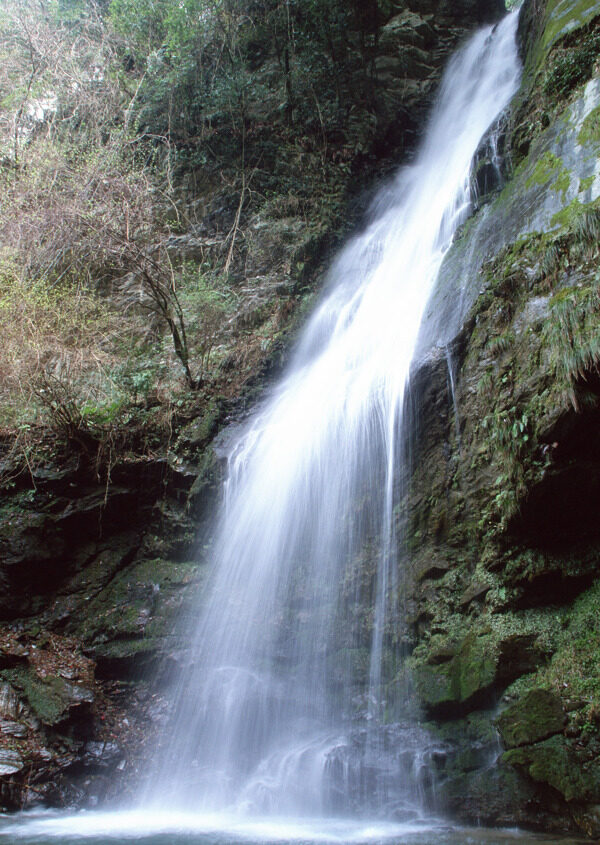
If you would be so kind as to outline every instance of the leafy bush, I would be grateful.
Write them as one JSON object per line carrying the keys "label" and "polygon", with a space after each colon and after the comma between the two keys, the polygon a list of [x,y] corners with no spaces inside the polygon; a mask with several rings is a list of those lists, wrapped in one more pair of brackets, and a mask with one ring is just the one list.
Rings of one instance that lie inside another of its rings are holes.
{"label": "leafy bush", "polygon": [[584,44],[576,48],[570,48],[562,52],[555,62],[544,83],[544,93],[550,97],[563,98],[569,95],[572,91],[591,77],[596,60],[600,51],[600,36],[595,36],[587,39]]}
{"label": "leafy bush", "polygon": [[211,355],[226,329],[226,320],[235,308],[236,300],[233,292],[223,277],[210,278],[193,265],[188,263],[181,270],[181,301],[191,333],[194,338],[192,344],[194,354],[199,363],[200,380],[206,375]]}

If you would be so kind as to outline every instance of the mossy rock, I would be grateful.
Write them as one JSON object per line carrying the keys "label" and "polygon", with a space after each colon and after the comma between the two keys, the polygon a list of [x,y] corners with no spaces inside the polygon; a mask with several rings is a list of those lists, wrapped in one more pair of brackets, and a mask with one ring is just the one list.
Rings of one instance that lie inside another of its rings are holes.
{"label": "mossy rock", "polygon": [[110,584],[85,605],[85,612],[81,612],[69,627],[69,631],[82,636],[87,648],[95,655],[99,646],[106,649],[109,643],[115,643],[115,649],[120,652],[126,643],[135,641],[144,645],[135,647],[135,651],[152,651],[156,649],[162,637],[167,637],[174,626],[176,616],[180,611],[185,589],[197,580],[200,568],[195,561],[179,562],[157,559],[139,561],[117,574]]}
{"label": "mossy rock", "polygon": [[439,744],[436,766],[440,781],[453,781],[468,773],[483,770],[497,754],[498,734],[493,722],[491,710],[490,711],[473,712],[460,719],[439,723],[430,722],[423,725],[430,736],[435,737]]}
{"label": "mossy rock", "polygon": [[19,690],[22,696],[40,721],[46,725],[53,726],[65,721],[70,715],[71,708],[84,704],[90,704],[93,699],[92,693],[84,687],[79,687],[71,684],[57,675],[42,679],[30,667],[19,667],[10,670],[6,670],[1,673],[3,679],[8,681],[15,689]]}
{"label": "mossy rock", "polygon": [[555,735],[542,742],[508,750],[502,757],[503,762],[518,767],[528,774],[534,781],[547,784],[554,788],[569,802],[600,802],[600,762],[597,758],[585,761],[580,758],[575,750],[573,742],[561,735]]}
{"label": "mossy rock", "polygon": [[180,434],[179,439],[184,445],[188,444],[194,447],[201,447],[205,446],[216,432],[222,415],[222,408],[221,403],[217,400],[209,401],[201,414],[184,428]]}
{"label": "mossy rock", "polygon": [[555,44],[561,39],[590,24],[592,20],[600,14],[596,0],[550,0],[546,6],[545,23],[543,33],[536,57],[538,66]]}
{"label": "mossy rock", "polygon": [[497,745],[498,736],[492,717],[493,711],[476,711],[456,720],[440,723],[430,722],[423,725],[426,729],[443,743],[452,743],[462,745],[466,747]]}
{"label": "mossy rock", "polygon": [[[522,808],[529,804],[532,808],[537,805],[534,784],[528,784],[518,772],[508,766],[488,766],[471,771],[466,771],[443,782],[436,788],[436,803],[441,811],[462,818],[477,819],[479,824],[508,826],[512,827],[517,823],[531,823],[531,819]],[[543,825],[546,819],[536,819]]]}
{"label": "mossy rock", "polygon": [[497,659],[492,637],[488,635],[477,635],[473,632],[464,639],[452,660],[440,665],[418,665],[414,672],[416,687],[423,706],[428,713],[449,714],[467,711],[480,705],[493,688],[496,679]]}
{"label": "mossy rock", "polygon": [[143,662],[143,658],[151,657],[155,655],[160,643],[155,637],[146,637],[137,639],[133,638],[116,640],[97,646],[94,650],[94,655],[97,661],[108,660],[132,660],[137,659]]}
{"label": "mossy rock", "polygon": [[508,748],[530,744],[543,740],[555,734],[562,732],[565,720],[565,714],[561,701],[555,693],[546,689],[533,689],[505,710],[498,719],[498,725],[503,741]]}
{"label": "mossy rock", "polygon": [[189,494],[189,501],[194,502],[201,501],[205,498],[206,494],[216,487],[220,479],[220,473],[219,462],[215,453],[212,448],[207,448],[203,453],[198,463],[197,470],[197,476],[190,489]]}

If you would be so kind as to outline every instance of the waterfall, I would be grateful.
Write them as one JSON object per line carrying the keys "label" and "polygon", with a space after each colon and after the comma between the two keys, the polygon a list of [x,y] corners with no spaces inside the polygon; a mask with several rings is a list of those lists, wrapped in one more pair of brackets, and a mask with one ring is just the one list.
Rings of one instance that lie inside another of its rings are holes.
{"label": "waterfall", "polygon": [[174,695],[173,726],[151,780],[154,803],[206,810],[305,815],[418,812],[422,740],[415,726],[405,728],[411,712],[402,670],[402,583],[397,525],[403,473],[402,414],[413,353],[422,317],[444,255],[471,207],[470,164],[481,140],[516,90],[519,72],[515,41],[516,19],[514,12],[497,25],[478,32],[450,62],[419,154],[381,192],[370,211],[370,224],[342,250],[331,269],[325,292],[303,334],[287,371],[231,449],[225,493],[212,554],[212,581],[200,600],[199,621],[193,636],[193,662]]}

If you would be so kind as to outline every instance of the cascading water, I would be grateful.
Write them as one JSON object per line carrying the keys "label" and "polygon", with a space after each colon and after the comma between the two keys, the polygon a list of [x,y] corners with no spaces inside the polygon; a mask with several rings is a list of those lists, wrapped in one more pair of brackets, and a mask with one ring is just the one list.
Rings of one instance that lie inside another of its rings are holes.
{"label": "cascading water", "polygon": [[381,762],[386,745],[395,744],[392,724],[400,711],[392,690],[403,688],[395,659],[402,604],[396,531],[402,441],[402,412],[411,361],[424,309],[455,230],[470,211],[470,163],[481,139],[515,92],[519,74],[515,43],[516,16],[512,14],[495,27],[478,32],[450,63],[420,154],[376,199],[370,225],[342,251],[331,271],[326,294],[309,323],[285,377],[255,416],[231,453],[225,499],[214,548],[213,578],[194,637],[193,664],[177,691],[173,732],[164,743],[167,748],[152,778],[153,802],[210,810],[230,809],[303,815],[394,810],[418,805],[418,736],[415,730]]}

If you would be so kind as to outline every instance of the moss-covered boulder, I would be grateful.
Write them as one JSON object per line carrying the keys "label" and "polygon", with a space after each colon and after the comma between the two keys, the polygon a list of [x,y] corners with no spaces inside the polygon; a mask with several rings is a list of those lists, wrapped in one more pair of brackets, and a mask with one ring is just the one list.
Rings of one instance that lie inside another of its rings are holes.
{"label": "moss-covered boulder", "polygon": [[496,676],[497,657],[493,649],[493,640],[489,635],[483,634],[478,636],[474,632],[465,638],[449,661],[439,662],[435,658],[439,651],[434,652],[434,662],[416,666],[414,672],[416,687],[421,701],[427,713],[441,715],[465,712],[481,704],[493,688]]}
{"label": "moss-covered boulder", "polygon": [[69,632],[80,637],[87,654],[95,659],[100,675],[130,676],[142,670],[179,644],[178,634],[188,621],[191,625],[191,610],[185,599],[191,587],[196,588],[204,573],[203,567],[196,561],[171,561],[158,558],[138,561],[120,572],[86,604],[85,614],[73,616],[68,625]]}
{"label": "moss-covered boulder", "polygon": [[600,759],[597,755],[590,759],[583,761],[573,741],[560,735],[555,735],[542,742],[509,750],[503,756],[503,761],[523,769],[536,782],[547,784],[557,790],[568,802],[595,803],[600,802]]}
{"label": "moss-covered boulder", "polygon": [[498,720],[498,726],[505,745],[509,748],[534,743],[562,732],[565,721],[565,714],[563,706],[558,696],[550,690],[542,689],[533,689],[516,702],[503,711]]}
{"label": "moss-covered boulder", "polygon": [[54,726],[72,717],[75,708],[81,713],[88,710],[88,706],[93,702],[94,698],[93,692],[88,688],[80,684],[75,684],[57,675],[42,677],[31,668],[23,666],[12,670],[6,670],[2,672],[3,679],[11,684],[13,688],[19,691],[37,718],[45,725]]}

